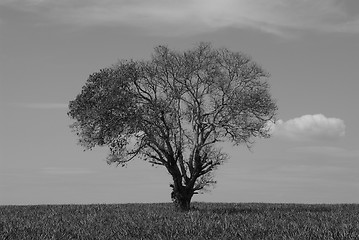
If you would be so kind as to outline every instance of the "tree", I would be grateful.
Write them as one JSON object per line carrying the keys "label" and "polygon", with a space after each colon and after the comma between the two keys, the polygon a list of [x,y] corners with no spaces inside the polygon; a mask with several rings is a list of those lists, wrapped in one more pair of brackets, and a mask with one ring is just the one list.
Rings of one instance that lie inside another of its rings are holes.
{"label": "tree", "polygon": [[136,157],[140,157],[152,164],[165,167],[173,179],[171,197],[177,207],[182,210],[189,210],[192,196],[214,182],[212,172],[227,159],[227,155],[218,147],[218,143],[228,141],[235,145],[246,144],[249,148],[253,143],[253,137],[269,137],[268,121],[274,121],[277,105],[269,94],[268,73],[246,55],[230,51],[225,48],[213,49],[209,43],[201,43],[192,49],[182,52],[171,50],[165,46],[156,47],[150,61],[122,61],[111,67],[103,69],[90,75],[80,94],[69,105],[68,115],[75,120],[71,127],[78,135],[80,144],[89,150],[96,146],[108,146],[110,151],[107,159],[108,163],[125,164]]}

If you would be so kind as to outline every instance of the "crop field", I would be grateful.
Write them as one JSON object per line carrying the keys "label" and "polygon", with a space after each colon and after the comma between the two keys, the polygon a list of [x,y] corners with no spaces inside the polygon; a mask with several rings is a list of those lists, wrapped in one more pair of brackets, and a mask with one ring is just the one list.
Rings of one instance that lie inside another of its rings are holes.
{"label": "crop field", "polygon": [[248,203],[196,203],[192,204],[192,210],[188,212],[178,212],[174,210],[171,203],[145,204],[108,204],[86,205],[46,205],[24,206],[0,206],[0,239],[306,239],[359,239],[359,204],[346,204],[324,205]]}

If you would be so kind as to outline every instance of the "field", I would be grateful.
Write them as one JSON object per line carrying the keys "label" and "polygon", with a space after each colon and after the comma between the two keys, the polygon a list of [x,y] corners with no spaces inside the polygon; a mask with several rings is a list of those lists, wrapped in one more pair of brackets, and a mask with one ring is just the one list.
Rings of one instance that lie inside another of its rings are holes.
{"label": "field", "polygon": [[152,204],[60,205],[12,206],[0,206],[0,239],[306,239],[359,239],[359,204],[314,205],[292,204],[239,203],[192,203],[193,209],[188,213],[174,211],[170,203]]}

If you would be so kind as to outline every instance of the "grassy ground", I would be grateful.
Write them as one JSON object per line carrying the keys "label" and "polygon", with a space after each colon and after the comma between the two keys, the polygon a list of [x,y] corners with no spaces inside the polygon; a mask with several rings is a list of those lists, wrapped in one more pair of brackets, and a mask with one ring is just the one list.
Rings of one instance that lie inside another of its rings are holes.
{"label": "grassy ground", "polygon": [[236,204],[214,203],[192,203],[194,209],[186,213],[173,211],[172,204],[166,203],[164,204],[128,204],[106,205],[51,205],[29,206],[0,206],[0,239],[172,239],[306,239],[359,239],[359,204],[318,205],[246,203]]}

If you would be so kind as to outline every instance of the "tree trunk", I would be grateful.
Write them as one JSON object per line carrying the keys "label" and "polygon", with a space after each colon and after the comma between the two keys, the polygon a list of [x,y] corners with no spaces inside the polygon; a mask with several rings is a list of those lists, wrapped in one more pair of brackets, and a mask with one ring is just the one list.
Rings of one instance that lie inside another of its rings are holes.
{"label": "tree trunk", "polygon": [[193,194],[193,190],[189,190],[183,187],[175,187],[172,185],[170,186],[174,189],[173,190],[171,194],[171,197],[176,209],[182,211],[189,211],[190,209],[190,205]]}

